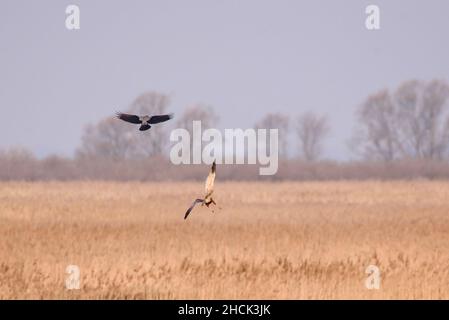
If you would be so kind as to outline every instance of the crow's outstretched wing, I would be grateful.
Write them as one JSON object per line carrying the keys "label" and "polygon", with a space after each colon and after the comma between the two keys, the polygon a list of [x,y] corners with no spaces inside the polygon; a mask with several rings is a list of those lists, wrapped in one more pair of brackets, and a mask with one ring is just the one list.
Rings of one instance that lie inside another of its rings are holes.
{"label": "crow's outstretched wing", "polygon": [[140,116],[128,114],[122,113],[117,113],[117,118],[121,119],[121,120],[135,124],[140,124],[142,123],[139,117]]}
{"label": "crow's outstretched wing", "polygon": [[204,202],[204,200],[202,199],[196,199],[189,208],[186,212],[184,218],[185,219],[186,219],[195,206],[196,204]]}
{"label": "crow's outstretched wing", "polygon": [[166,115],[159,115],[151,116],[148,122],[148,123],[153,124],[154,124],[167,121],[173,118],[173,114],[170,114]]}

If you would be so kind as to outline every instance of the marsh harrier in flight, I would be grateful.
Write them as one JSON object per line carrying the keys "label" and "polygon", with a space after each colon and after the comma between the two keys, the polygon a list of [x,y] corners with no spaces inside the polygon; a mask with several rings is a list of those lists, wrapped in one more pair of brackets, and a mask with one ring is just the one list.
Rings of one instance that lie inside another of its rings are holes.
{"label": "marsh harrier in flight", "polygon": [[216,205],[215,201],[213,200],[212,196],[214,189],[214,182],[216,174],[216,165],[215,160],[212,165],[211,169],[205,183],[205,195],[204,199],[199,199],[201,198],[196,199],[188,209],[185,214],[184,219],[186,219],[195,206],[196,204],[201,203],[202,207],[205,204],[208,208],[210,204],[212,204]]}

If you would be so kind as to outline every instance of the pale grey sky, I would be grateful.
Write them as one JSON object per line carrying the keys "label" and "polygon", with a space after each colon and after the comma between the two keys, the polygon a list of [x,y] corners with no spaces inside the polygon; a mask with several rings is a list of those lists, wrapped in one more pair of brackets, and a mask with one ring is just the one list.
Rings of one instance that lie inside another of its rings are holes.
{"label": "pale grey sky", "polygon": [[[385,87],[394,88],[402,81],[412,79],[429,80],[435,78],[449,80],[449,0],[410,1],[388,0],[268,1],[257,0],[121,1],[92,0],[72,1],[50,0],[32,1],[1,0],[0,8],[0,149],[18,145],[29,148],[41,157],[53,153],[71,156],[79,143],[84,125],[125,109],[137,95],[149,90],[170,94],[172,98],[171,111],[179,115],[186,106],[200,102],[212,105],[220,116],[222,128],[250,127],[267,112],[280,111],[294,116],[308,110],[328,114],[333,131],[326,145],[326,156],[337,159],[348,159],[346,142],[354,127],[353,110],[368,95]],[[81,13],[81,30],[70,31],[65,28],[65,7],[70,4],[79,5]],[[369,31],[365,28],[365,8],[369,3],[380,6],[381,30]]]}

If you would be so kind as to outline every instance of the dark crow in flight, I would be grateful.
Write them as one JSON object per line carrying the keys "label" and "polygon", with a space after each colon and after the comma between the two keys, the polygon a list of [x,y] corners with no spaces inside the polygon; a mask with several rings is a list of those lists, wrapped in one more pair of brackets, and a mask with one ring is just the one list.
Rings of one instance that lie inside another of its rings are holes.
{"label": "dark crow in flight", "polygon": [[140,116],[122,113],[117,113],[117,118],[118,118],[124,121],[135,124],[139,124],[141,125],[139,129],[140,131],[144,131],[150,129],[152,124],[155,124],[167,121],[173,118],[173,114],[164,115],[160,115],[148,116],[150,115]]}

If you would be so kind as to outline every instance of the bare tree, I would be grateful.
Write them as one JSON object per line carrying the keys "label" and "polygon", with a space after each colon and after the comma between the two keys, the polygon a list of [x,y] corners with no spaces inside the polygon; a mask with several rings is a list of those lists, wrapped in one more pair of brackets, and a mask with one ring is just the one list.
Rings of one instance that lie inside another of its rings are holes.
{"label": "bare tree", "polygon": [[428,83],[413,80],[406,82],[399,87],[392,96],[386,89],[369,97],[361,107],[356,111],[360,126],[357,135],[365,155],[371,159],[380,159],[387,161],[402,158],[424,159],[431,160],[440,160],[447,156],[449,145],[449,116],[448,111],[449,87],[444,81],[434,80]]}
{"label": "bare tree", "polygon": [[327,118],[324,116],[319,116],[311,112],[307,112],[300,115],[297,120],[296,127],[297,134],[299,139],[300,147],[302,155],[306,161],[316,161],[320,157],[322,150],[322,144],[323,140],[329,132],[329,127]]}
{"label": "bare tree", "polygon": [[[102,120],[95,125],[88,125],[83,133],[81,146],[77,151],[78,157],[99,157],[108,159],[119,160],[140,157],[145,157],[157,155],[162,153],[165,146],[168,146],[168,137],[165,139],[167,129],[165,125],[153,126],[150,130],[143,132],[137,132],[135,127],[110,116]],[[153,115],[166,113],[169,100],[167,96],[154,92],[149,92],[141,95],[134,101],[126,112],[141,115]]]}
{"label": "bare tree", "polygon": [[184,112],[178,119],[176,123],[177,127],[187,129],[192,136],[193,121],[201,121],[202,129],[213,128],[218,122],[219,118],[212,107],[210,106],[200,104],[196,104],[187,108]]}
{"label": "bare tree", "polygon": [[102,158],[116,160],[123,160],[132,157],[136,152],[136,136],[131,133],[129,128],[125,124],[118,121],[113,117],[109,117],[94,125],[87,125],[82,136],[81,146],[77,151],[77,156],[83,158]]}
{"label": "bare tree", "polygon": [[[288,137],[290,126],[290,122],[288,116],[281,113],[270,113],[265,116],[258,122],[254,125],[256,129],[278,129],[279,145],[279,156],[285,158],[288,154]],[[269,142],[267,140],[267,145]]]}
{"label": "bare tree", "polygon": [[356,114],[359,125],[354,137],[353,142],[357,144],[356,147],[362,154],[366,158],[370,160],[382,160],[388,162],[397,158],[399,151],[397,136],[397,115],[395,105],[391,98],[390,94],[386,89],[378,93],[371,96],[359,107]]}
{"label": "bare tree", "polygon": [[398,107],[399,131],[399,138],[402,156],[413,158],[419,158],[420,156],[422,147],[424,143],[423,138],[423,131],[419,119],[420,110],[418,110],[419,99],[418,92],[421,85],[418,81],[412,80],[401,85],[397,90],[395,94],[395,98]]}
{"label": "bare tree", "polygon": [[5,151],[0,150],[0,180],[34,180],[39,178],[38,169],[38,159],[34,156],[32,152],[27,149],[19,147],[15,147],[9,149]]}
{"label": "bare tree", "polygon": [[205,105],[201,104],[197,104],[189,107],[185,109],[184,113],[177,119],[176,125],[178,128],[182,128],[186,130],[190,133],[190,145],[192,149],[191,158],[193,162],[193,152],[196,152],[193,149],[194,144],[193,141],[194,138],[193,133],[193,121],[200,121],[202,130],[211,128],[217,125],[219,118],[212,107]]}
{"label": "bare tree", "polygon": [[449,87],[444,81],[434,80],[426,84],[420,81],[415,80],[406,82],[399,87],[395,94],[395,100],[397,104],[398,111],[399,139],[401,143],[401,150],[406,157],[421,159],[440,160],[444,158],[447,154],[449,142],[449,120],[448,109]]}

